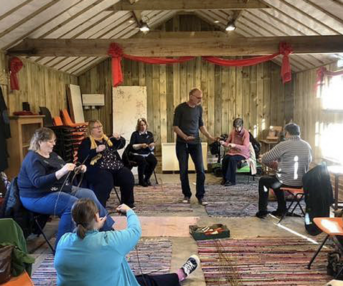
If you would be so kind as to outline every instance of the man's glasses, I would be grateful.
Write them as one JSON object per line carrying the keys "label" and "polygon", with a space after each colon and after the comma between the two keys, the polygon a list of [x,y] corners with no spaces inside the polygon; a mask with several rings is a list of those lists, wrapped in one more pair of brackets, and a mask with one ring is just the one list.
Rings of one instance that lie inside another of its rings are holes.
{"label": "man's glasses", "polygon": [[202,96],[195,96],[193,93],[192,96],[194,96],[196,99],[201,100],[202,98]]}

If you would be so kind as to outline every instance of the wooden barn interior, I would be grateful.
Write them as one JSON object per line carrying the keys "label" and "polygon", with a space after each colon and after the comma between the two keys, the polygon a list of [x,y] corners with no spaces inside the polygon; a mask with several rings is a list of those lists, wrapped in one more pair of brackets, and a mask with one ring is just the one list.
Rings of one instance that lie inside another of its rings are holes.
{"label": "wooden barn interior", "polygon": [[[172,168],[164,167],[173,160],[176,137],[173,127],[174,110],[181,103],[188,101],[190,89],[196,87],[202,90],[203,122],[212,136],[231,133],[234,118],[242,118],[245,126],[261,144],[263,153],[268,151],[277,143],[267,139],[274,126],[283,126],[291,121],[301,127],[301,138],[310,144],[313,157],[310,168],[323,163],[337,172],[330,172],[334,200],[330,215],[341,220],[340,202],[343,198],[343,185],[341,181],[343,158],[341,148],[343,124],[343,0],[123,0],[11,0],[0,3],[0,86],[11,124],[11,139],[1,134],[1,162],[7,160],[8,166],[0,170],[11,180],[18,175],[22,161],[28,150],[28,143],[36,128],[43,124],[43,116],[38,116],[41,107],[48,108],[53,118],[60,116],[61,110],[67,109],[74,123],[78,123],[72,110],[69,85],[78,86],[82,94],[102,94],[104,102],[100,107],[82,109],[85,123],[92,119],[101,120],[105,134],[122,133],[124,129],[115,122],[115,109],[136,121],[140,115],[134,114],[135,106],[115,106],[117,87],[143,87],[146,92],[146,117],[156,142],[155,155],[158,161],[156,172],[158,185],[152,177],[152,186],[145,189],[135,185],[136,212],[141,220],[143,233],[137,253],[141,256],[141,265],[133,273],[142,274],[145,267],[151,272],[175,271],[193,253],[199,255],[202,265],[182,285],[206,286],[219,285],[324,285],[333,279],[330,285],[343,285],[339,277],[327,274],[328,256],[337,243],[323,249],[310,270],[306,266],[328,233],[311,236],[306,231],[303,217],[287,217],[279,224],[279,218],[269,215],[264,219],[254,217],[257,208],[246,212],[229,212],[235,203],[245,209],[245,193],[250,191],[258,201],[258,181],[261,176],[240,175],[236,189],[220,187],[220,179],[211,171],[216,159],[210,152],[209,140],[201,134],[201,141],[205,143],[206,193],[207,206],[198,205],[195,197],[196,175],[192,170],[189,175],[193,195],[189,206],[183,207],[178,165]],[[31,275],[32,285],[56,285],[56,272],[44,272],[44,266],[53,270],[53,255],[42,236],[30,235],[26,240],[29,252],[35,259]],[[166,58],[195,57],[187,62],[170,64],[150,64],[123,57],[121,63],[123,82],[114,88],[113,60],[107,51],[113,42],[121,47],[123,54],[135,57]],[[230,237],[222,240],[195,241],[189,233],[189,225],[209,226],[213,224],[225,224],[230,231]],[[237,61],[271,55],[276,55],[268,61],[248,66],[220,66],[204,60],[205,56]],[[287,81],[281,76],[287,56],[279,52],[279,43],[287,43],[290,48],[289,61],[291,76]],[[43,230],[54,245],[59,218],[52,217]],[[232,192],[240,192],[238,201],[222,199]],[[160,251],[156,257],[149,256],[149,243]],[[119,227],[125,228],[125,218],[113,215]],[[19,71],[14,70],[14,58],[23,64]],[[12,113],[22,111],[27,102],[32,113]],[[261,256],[274,250],[284,256]],[[134,269],[136,253],[132,253],[129,263]],[[343,234],[343,230],[330,235],[335,239]],[[229,24],[236,26],[233,31],[226,31]],[[18,87],[14,88],[13,77],[17,77]],[[145,23],[150,31],[141,31]],[[280,263],[281,267],[273,271],[274,265]],[[5,147],[10,156],[3,155]],[[114,203],[118,204],[113,191]]]}

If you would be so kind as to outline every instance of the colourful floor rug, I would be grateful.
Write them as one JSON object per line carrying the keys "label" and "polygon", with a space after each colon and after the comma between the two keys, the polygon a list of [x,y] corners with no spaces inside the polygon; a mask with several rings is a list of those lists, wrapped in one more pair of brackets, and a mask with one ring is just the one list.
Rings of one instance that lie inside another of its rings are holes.
{"label": "colourful floor rug", "polygon": [[[198,223],[199,217],[184,217],[186,216],[178,217],[173,216],[169,217],[154,216],[156,217],[139,216],[142,228],[142,237],[190,237],[189,230],[189,225],[195,225]],[[126,217],[120,217],[116,216],[112,218],[115,220],[115,230],[121,230],[127,228],[127,221]]]}
{"label": "colourful floor rug", "polygon": [[[135,186],[134,190],[135,204],[136,208],[135,212],[139,214],[150,215],[159,212],[170,214],[174,213],[175,214],[182,212],[187,212],[189,213],[193,211],[189,204],[183,204],[182,201],[183,197],[181,188],[181,184],[166,184],[162,184],[154,185],[149,187],[145,187]],[[112,192],[110,198],[107,203],[107,208],[109,212],[114,212],[116,207],[118,206],[118,200],[115,193],[116,192]],[[117,190],[120,196],[119,187]]]}
{"label": "colourful floor rug", "polygon": [[231,239],[198,241],[198,250],[207,286],[224,285],[247,286],[305,286],[324,285],[333,278],[326,274],[327,256],[328,249],[323,249],[313,264],[310,271],[306,266],[319,246],[302,239],[294,238],[267,238],[242,239],[240,240]]}
{"label": "colourful floor rug", "polygon": [[[219,184],[215,184],[207,185],[206,188],[205,200],[210,203],[206,206],[206,210],[209,216],[230,217],[246,217],[255,216],[255,214],[258,210],[258,177],[254,181],[250,180],[248,184],[246,178],[244,181],[244,176],[237,177],[237,184],[234,186],[226,187]],[[271,201],[268,205],[269,212],[277,209],[277,202]],[[298,207],[295,212],[297,215],[301,213]],[[303,207],[304,209],[304,205],[302,202]]]}
{"label": "colourful floor rug", "polygon": [[[128,255],[127,259],[131,268],[136,275],[142,274],[164,274],[169,273],[170,269],[172,253],[172,243],[167,239],[147,239],[139,242],[139,243],[135,250],[131,251]],[[32,279],[35,286],[51,286],[56,285],[56,272],[53,263],[53,255],[48,255],[46,258],[32,275]]]}

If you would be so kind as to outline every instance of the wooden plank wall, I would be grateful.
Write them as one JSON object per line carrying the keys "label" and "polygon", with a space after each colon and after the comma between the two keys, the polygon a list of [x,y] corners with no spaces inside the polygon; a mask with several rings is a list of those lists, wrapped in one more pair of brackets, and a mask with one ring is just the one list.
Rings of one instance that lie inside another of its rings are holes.
{"label": "wooden plank wall", "polygon": [[53,116],[58,116],[60,109],[67,108],[66,95],[66,85],[72,83],[77,85],[77,77],[42,66],[26,60],[22,58],[24,64],[23,68],[19,71],[18,76],[20,87],[20,91],[10,91],[8,68],[8,58],[4,53],[0,52],[0,82],[9,111],[9,115],[14,111],[22,110],[22,102],[30,102],[31,111],[38,113],[39,111],[39,106],[46,106],[51,112]]}
{"label": "wooden plank wall", "polygon": [[[203,104],[205,125],[212,134],[218,136],[223,133],[230,133],[233,119],[237,117],[243,117],[246,127],[259,135],[263,129],[267,128],[271,125],[282,125],[293,117],[293,88],[292,84],[283,85],[280,76],[280,67],[272,62],[268,62],[257,66],[232,68],[222,67],[211,64],[197,58],[187,63],[171,65],[149,65],[123,59],[122,65],[124,76],[124,86],[147,86],[148,102],[148,121],[150,125],[150,130],[159,138],[159,142],[174,142],[174,134],[172,130],[173,110],[179,104],[187,100],[189,90],[194,87],[200,87],[203,91]],[[112,133],[111,121],[112,115],[111,60],[107,60],[79,77],[79,82],[82,93],[105,93],[106,106],[99,109],[85,112],[86,119],[98,118],[102,121],[107,133]],[[160,29],[168,31],[213,30],[212,26],[193,16],[180,15],[165,23]]]}

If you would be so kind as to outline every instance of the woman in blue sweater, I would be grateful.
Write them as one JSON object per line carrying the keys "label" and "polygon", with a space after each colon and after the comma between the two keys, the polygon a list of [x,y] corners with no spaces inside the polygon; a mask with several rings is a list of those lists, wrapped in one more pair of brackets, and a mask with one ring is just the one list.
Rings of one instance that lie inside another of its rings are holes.
{"label": "woman in blue sweater", "polygon": [[199,264],[199,259],[196,255],[191,256],[183,266],[175,273],[160,275],[144,275],[134,276],[126,259],[126,255],[133,250],[138,242],[141,235],[141,228],[139,220],[135,212],[126,205],[120,205],[117,209],[118,212],[127,216],[127,229],[119,231],[98,232],[107,219],[100,217],[97,207],[92,200],[83,199],[76,202],[72,209],[72,216],[77,226],[75,232],[65,234],[61,239],[57,247],[54,263],[57,273],[57,286],[93,286],[98,285],[105,286],[179,286],[181,281],[185,279],[188,275],[196,269]]}
{"label": "woman in blue sweater", "polygon": [[[71,208],[74,202],[81,198],[88,198],[93,200],[98,207],[102,216],[107,216],[108,214],[99,202],[92,190],[72,186],[69,181],[69,173],[75,169],[75,164],[69,163],[66,164],[60,156],[53,152],[53,148],[55,145],[56,138],[54,133],[51,129],[42,127],[36,130],[31,140],[29,150],[30,150],[23,161],[18,177],[18,183],[20,199],[25,208],[33,212],[42,214],[55,215],[59,216],[60,218],[56,240],[56,246],[62,234],[72,231],[74,227],[71,216]],[[102,230],[111,230],[115,222],[109,215]],[[86,172],[87,167],[83,165],[77,168],[82,172]]]}

